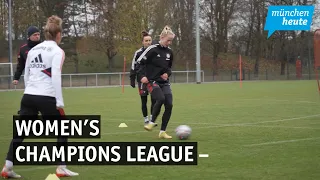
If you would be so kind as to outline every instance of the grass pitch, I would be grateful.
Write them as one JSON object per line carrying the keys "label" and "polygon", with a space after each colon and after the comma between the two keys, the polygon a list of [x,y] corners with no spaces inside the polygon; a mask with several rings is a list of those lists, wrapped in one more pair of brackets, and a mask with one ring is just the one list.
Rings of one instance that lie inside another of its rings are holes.
{"label": "grass pitch", "polygon": [[[317,91],[316,81],[265,81],[263,82],[244,82],[241,89],[238,83],[192,84],[172,84],[174,104],[172,117],[168,127],[168,133],[174,136],[174,130],[178,125],[185,124],[190,126],[193,131],[190,141],[198,141],[198,153],[210,154],[208,158],[198,158],[198,166],[70,166],[70,169],[80,173],[79,177],[68,178],[68,179],[79,180],[91,179],[98,180],[114,179],[131,180],[156,180],[165,179],[186,180],[210,180],[214,179],[247,180],[255,180],[259,179],[270,180],[302,180],[320,179],[320,157],[319,153],[320,145],[320,97]],[[157,138],[159,127],[151,132],[146,132],[143,128],[143,120],[140,108],[140,98],[136,89],[127,86],[123,95],[120,88],[100,88],[64,89],[65,108],[66,114],[102,114],[102,138],[94,141],[112,142],[131,141],[178,141],[177,139],[169,140],[161,140]],[[10,92],[0,92],[1,106],[0,120],[2,127],[0,131],[0,158],[4,161],[12,132],[12,116],[19,108],[22,91],[14,91]],[[56,170],[54,166],[16,166],[14,170],[28,180],[44,179]],[[118,125],[123,122],[127,124],[128,128],[118,128]],[[157,122],[161,124],[161,115]],[[73,141],[89,141],[87,140],[69,140]]]}

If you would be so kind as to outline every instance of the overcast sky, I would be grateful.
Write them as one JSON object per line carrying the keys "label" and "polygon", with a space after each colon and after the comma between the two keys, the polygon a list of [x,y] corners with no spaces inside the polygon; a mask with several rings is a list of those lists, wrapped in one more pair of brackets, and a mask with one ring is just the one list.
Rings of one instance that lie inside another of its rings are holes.
{"label": "overcast sky", "polygon": [[319,28],[320,28],[320,0],[317,0],[317,4],[315,5],[315,9],[314,13],[313,22],[311,29],[314,30],[315,30]]}

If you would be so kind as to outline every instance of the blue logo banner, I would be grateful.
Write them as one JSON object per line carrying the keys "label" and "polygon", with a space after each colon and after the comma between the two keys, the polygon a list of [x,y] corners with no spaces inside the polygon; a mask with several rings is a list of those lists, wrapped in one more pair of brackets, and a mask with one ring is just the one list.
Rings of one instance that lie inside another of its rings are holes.
{"label": "blue logo banner", "polygon": [[269,6],[264,30],[268,30],[268,39],[275,31],[280,30],[310,30],[313,15],[314,11],[314,6]]}

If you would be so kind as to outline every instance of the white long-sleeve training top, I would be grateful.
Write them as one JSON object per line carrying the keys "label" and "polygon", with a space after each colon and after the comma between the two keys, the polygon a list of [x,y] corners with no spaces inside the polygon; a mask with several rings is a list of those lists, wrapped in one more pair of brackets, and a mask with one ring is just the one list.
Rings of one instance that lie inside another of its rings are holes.
{"label": "white long-sleeve training top", "polygon": [[63,63],[64,63],[65,55],[64,51],[59,47],[55,41],[44,41],[31,49],[28,53],[25,68],[24,83],[25,81],[25,89],[24,94],[37,95],[55,97],[56,99],[56,103],[57,107],[63,108],[64,104],[62,92],[61,75]]}

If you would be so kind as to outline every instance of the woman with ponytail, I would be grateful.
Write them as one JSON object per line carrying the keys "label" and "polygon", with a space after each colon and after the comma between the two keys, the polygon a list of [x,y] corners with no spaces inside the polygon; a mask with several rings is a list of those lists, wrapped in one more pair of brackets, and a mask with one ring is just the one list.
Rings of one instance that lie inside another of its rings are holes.
{"label": "woman with ponytail", "polygon": [[141,100],[141,106],[142,114],[144,119],[144,123],[147,124],[152,119],[152,115],[151,115],[155,101],[151,99],[150,117],[149,115],[148,117],[148,111],[147,104],[148,94],[149,94],[147,89],[145,85],[142,84],[138,78],[137,73],[138,68],[137,60],[144,51],[151,45],[152,41],[152,39],[148,32],[144,31],[142,33],[142,44],[143,46],[136,51],[133,57],[131,69],[130,74],[131,87],[135,88],[136,80],[138,83],[138,92],[140,96]]}
{"label": "woman with ponytail", "polygon": [[171,70],[173,61],[173,53],[170,47],[175,35],[169,26],[165,26],[160,35],[160,40],[158,44],[150,45],[141,55],[137,61],[139,65],[139,70],[138,72],[140,81],[147,86],[149,92],[154,100],[156,101],[153,107],[152,114],[152,119],[144,128],[150,132],[157,124],[155,122],[161,110],[161,106],[164,105],[165,109],[163,114],[162,119],[161,129],[159,134],[159,138],[169,139],[173,138],[166,133],[166,129],[171,116],[173,104],[173,98],[169,78],[172,72]]}

